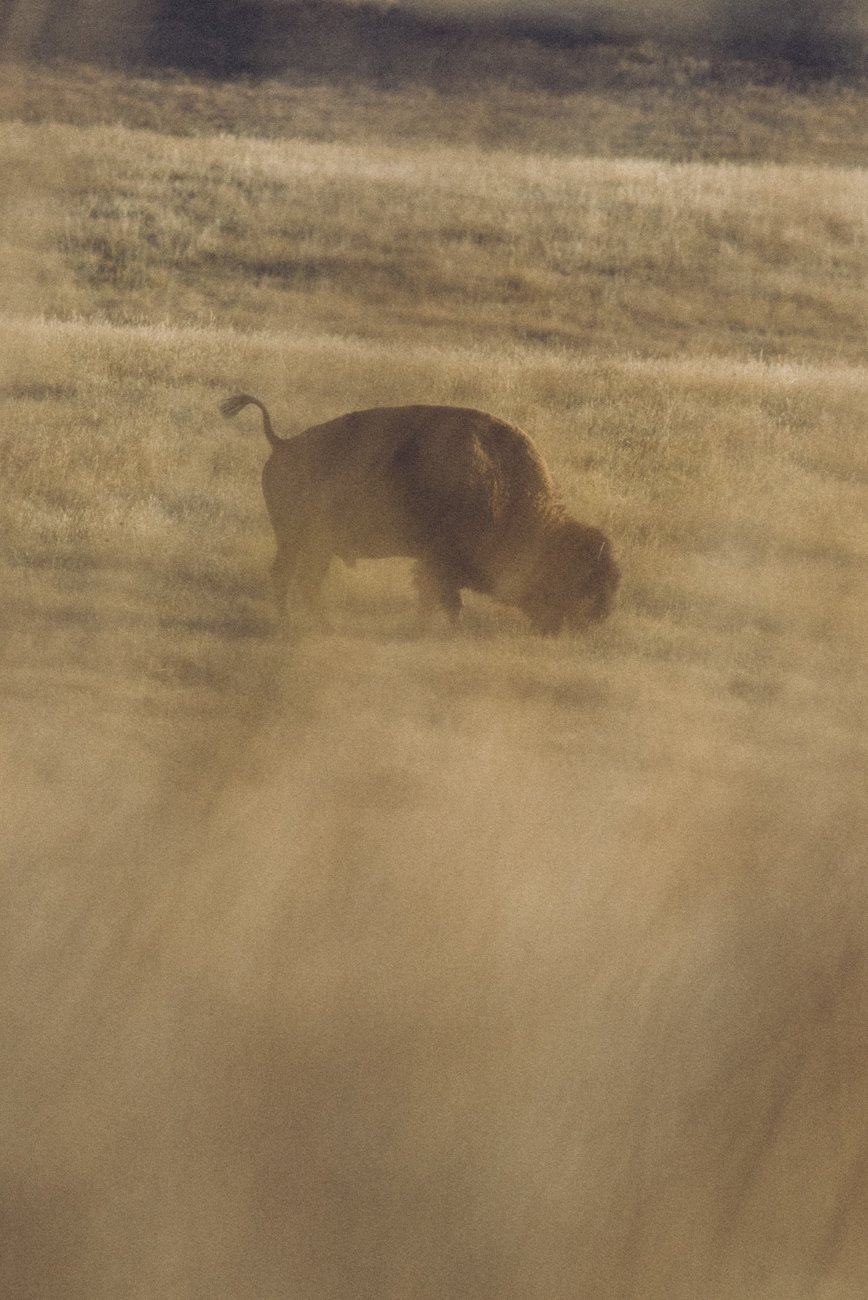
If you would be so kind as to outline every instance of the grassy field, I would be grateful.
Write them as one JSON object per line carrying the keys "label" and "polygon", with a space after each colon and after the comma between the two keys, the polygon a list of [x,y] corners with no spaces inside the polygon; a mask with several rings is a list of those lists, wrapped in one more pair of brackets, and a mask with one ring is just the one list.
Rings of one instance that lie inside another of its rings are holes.
{"label": "grassy field", "polygon": [[159,76],[99,68],[5,64],[0,82],[0,114],[30,122],[60,122],[83,126],[120,124],[177,136],[237,135],[367,144],[378,138],[392,143],[466,145],[572,157],[652,157],[671,161],[742,162],[862,166],[868,161],[868,128],[864,112],[864,84],[819,81],[795,91],[762,79],[752,64],[715,65],[706,58],[678,57],[642,43],[631,46],[590,46],[583,57],[574,51],[569,58],[578,65],[574,88],[559,94],[548,93],[526,80],[500,76],[496,59],[477,81],[459,66],[452,81],[445,66],[439,76],[419,84],[410,77],[385,87],[361,80],[325,84],[309,78],[238,79],[221,84],[176,74]]}
{"label": "grassy field", "polygon": [[[554,98],[508,86],[444,106],[432,91],[234,86],[140,78],[121,83],[91,69],[11,69],[4,70],[0,148],[0,550],[3,836],[2,1276],[5,1294],[46,1297],[559,1300],[862,1300],[868,1276],[866,601],[868,594],[865,103],[852,93],[752,89],[697,124],[675,94],[589,147],[594,121],[622,122],[618,93]],[[461,631],[419,634],[404,562],[335,565],[327,591],[336,631],[323,637],[297,612],[280,635],[266,599],[271,542],[257,478],[267,450],[257,417],[222,422],[216,404],[239,388],[264,398],[283,433],[355,407],[422,401],[477,405],[519,423],[535,437],[573,510],[611,535],[625,577],[613,619],[585,638],[534,639],[518,614],[471,597]]]}

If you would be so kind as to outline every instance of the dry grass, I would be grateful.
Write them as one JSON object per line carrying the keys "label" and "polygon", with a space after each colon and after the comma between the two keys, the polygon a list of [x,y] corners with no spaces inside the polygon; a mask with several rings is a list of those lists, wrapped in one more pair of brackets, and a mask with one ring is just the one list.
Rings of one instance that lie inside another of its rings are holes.
{"label": "dry grass", "polygon": [[868,157],[868,127],[864,111],[864,86],[820,82],[799,92],[755,82],[749,65],[710,65],[708,60],[667,56],[642,44],[636,48],[590,47],[579,87],[558,94],[535,89],[519,79],[499,77],[496,62],[480,85],[463,79],[444,89],[424,82],[380,87],[362,82],[294,82],[291,78],[239,80],[223,84],[176,75],[154,77],[91,67],[4,63],[0,87],[0,115],[30,122],[64,122],[83,127],[120,124],[163,134],[205,136],[221,133],[269,138],[369,144],[375,141],[471,146],[568,156],[653,158],[671,161],[769,162],[798,165],[864,166]]}
{"label": "dry grass", "polygon": [[[32,127],[9,123],[0,130],[0,160],[27,195],[22,211],[11,201],[9,265],[27,270],[29,302],[49,315],[102,312],[114,320],[185,320],[264,329],[304,328],[383,337],[395,341],[527,338],[606,351],[681,352],[858,359],[863,355],[866,224],[862,172],[847,169],[673,164],[638,160],[563,159],[439,146],[350,145],[220,138],[186,140],[115,128]],[[33,195],[38,196],[41,232],[32,228]]]}
{"label": "dry grass", "polygon": [[[3,949],[3,1288],[8,1295],[429,1300],[464,1295],[484,1300],[858,1300],[866,1290],[868,949],[865,938],[868,381],[857,333],[864,302],[864,176],[858,171],[540,158],[473,147],[166,138],[122,128],[4,126],[7,312],[0,320]],[[471,599],[463,633],[419,636],[404,564],[335,565],[329,602],[339,629],[323,638],[298,617],[285,638],[275,635],[264,582],[272,546],[256,480],[267,449],[256,421],[224,424],[216,402],[238,387],[261,394],[284,432],[354,407],[420,400],[482,405],[532,432],[575,511],[613,536],[626,578],[614,618],[586,639],[532,639],[517,614]],[[286,266],[335,258],[333,284],[298,286]],[[614,289],[587,307],[607,264]]]}

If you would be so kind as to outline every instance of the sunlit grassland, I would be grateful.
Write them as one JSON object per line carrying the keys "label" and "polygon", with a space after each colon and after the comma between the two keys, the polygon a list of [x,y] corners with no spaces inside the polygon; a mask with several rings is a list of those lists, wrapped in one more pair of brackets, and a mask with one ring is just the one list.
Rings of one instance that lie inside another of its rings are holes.
{"label": "sunlit grassland", "polygon": [[[498,665],[531,701],[551,676],[556,701],[575,672],[577,699],[591,679],[622,701],[625,750],[638,682],[677,696],[687,682],[738,718],[758,706],[819,741],[826,708],[856,741],[861,727],[859,685],[868,555],[865,502],[868,468],[862,428],[866,380],[861,370],[704,359],[659,362],[627,358],[585,358],[543,347],[403,348],[330,336],[18,320],[5,322],[3,402],[3,481],[7,690],[43,695],[47,678],[96,697],[107,689],[123,703],[133,688],[153,707],[181,699],[220,716],[267,686],[286,650],[275,637],[264,580],[272,546],[257,482],[267,449],[256,418],[226,426],[216,412],[218,397],[241,385],[266,394],[285,432],[351,407],[421,400],[493,407],[534,433],[573,509],[614,537],[625,575],[618,616],[590,639],[551,645],[528,638],[521,617],[482,600],[469,601],[465,639],[434,641],[439,675],[459,700],[499,693]],[[330,593],[348,657],[359,669],[370,638],[392,637],[411,677],[431,673],[430,648],[420,647],[406,565],[335,566]]]}
{"label": "sunlit grassland", "polygon": [[481,85],[460,77],[447,88],[411,82],[385,87],[359,81],[346,83],[259,79],[218,83],[175,74],[156,77],[87,66],[4,65],[0,85],[0,115],[30,122],[63,122],[83,127],[120,124],[172,136],[228,135],[364,144],[383,142],[512,150],[565,156],[653,158],[672,161],[770,162],[795,165],[864,166],[868,157],[868,131],[862,86],[821,81],[800,91],[752,82],[745,67],[712,69],[691,59],[663,59],[659,50],[640,47],[632,50],[590,50],[586,85],[571,93],[550,93],[497,75],[496,65]]}
{"label": "sunlit grassland", "polygon": [[[847,359],[863,355],[866,216],[864,173],[856,169],[672,164],[652,161],[537,158],[506,151],[241,139],[171,139],[121,128],[33,127],[7,122],[0,132],[0,158],[11,181],[7,260],[27,272],[29,302],[48,314],[102,311],[113,319],[212,321],[258,329],[302,328],[379,336],[398,343],[425,336],[449,341],[490,336],[572,343],[586,349],[657,354],[677,351]],[[34,205],[42,231],[34,252]],[[36,193],[16,212],[15,198]]]}
{"label": "sunlit grassland", "polygon": [[[865,1292],[868,1015],[866,705],[868,491],[864,172],[855,168],[538,156],[438,138],[315,141],[163,135],[126,126],[0,125],[0,276],[0,777],[3,850],[0,1279],[7,1294],[96,1300],[213,1297],[393,1300],[860,1300]],[[224,423],[217,402],[239,388],[263,397],[283,434],[352,408],[420,401],[480,406],[518,423],[536,439],[572,511],[611,535],[624,580],[612,620],[584,637],[533,638],[518,613],[469,597],[461,630],[419,631],[406,563],[335,564],[327,589],[335,633],[322,636],[297,609],[279,633],[266,594],[272,543],[257,480],[267,449],[255,412]]]}

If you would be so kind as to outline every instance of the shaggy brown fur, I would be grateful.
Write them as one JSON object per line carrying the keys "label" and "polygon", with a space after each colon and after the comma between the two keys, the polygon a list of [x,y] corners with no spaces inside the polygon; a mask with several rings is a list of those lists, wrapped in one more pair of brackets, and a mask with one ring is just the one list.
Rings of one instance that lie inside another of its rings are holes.
{"label": "shaggy brown fur", "polygon": [[275,434],[267,408],[256,398],[243,393],[221,403],[221,411],[229,418],[249,404],[259,407],[272,453],[261,476],[264,495],[278,545],[271,576],[278,609],[282,612],[290,580],[295,580],[308,607],[321,619],[320,587],[332,558],[415,557],[416,583],[424,614],[439,606],[456,620],[464,588],[485,593],[523,610],[537,631],[552,634],[607,616],[620,575],[605,534],[570,517],[557,496],[549,472],[530,438],[519,429],[477,410],[438,406],[382,408],[349,413],[284,441]]}

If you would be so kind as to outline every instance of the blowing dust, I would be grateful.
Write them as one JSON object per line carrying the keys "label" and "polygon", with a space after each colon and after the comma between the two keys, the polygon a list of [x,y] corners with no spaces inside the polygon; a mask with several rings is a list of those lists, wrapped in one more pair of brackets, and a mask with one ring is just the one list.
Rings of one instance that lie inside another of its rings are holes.
{"label": "blowing dust", "polygon": [[[0,757],[4,795],[3,1078],[3,1294],[24,1296],[443,1297],[556,1300],[578,1297],[859,1296],[864,1280],[866,1198],[864,832],[856,770],[840,754],[835,777],[750,750],[730,718],[712,735],[662,733],[652,704],[629,740],[620,701],[599,682],[571,707],[528,687],[533,666],[519,646],[496,673],[501,696],[457,689],[474,651],[336,639],[302,642],[239,725],[176,724],[172,733],[127,715],[17,706]],[[573,734],[551,724],[569,714]]]}

